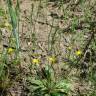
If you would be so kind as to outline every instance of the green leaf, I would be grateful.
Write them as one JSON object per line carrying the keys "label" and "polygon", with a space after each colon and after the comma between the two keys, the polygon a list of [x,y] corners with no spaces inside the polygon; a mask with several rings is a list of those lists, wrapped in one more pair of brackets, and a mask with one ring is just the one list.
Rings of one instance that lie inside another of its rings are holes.
{"label": "green leaf", "polygon": [[28,80],[32,85],[37,86],[43,86],[43,84],[40,80],[36,80],[29,77]]}
{"label": "green leaf", "polygon": [[63,92],[68,93],[71,87],[71,85],[68,81],[64,80],[59,82],[55,85],[57,86],[55,87],[57,92]]}
{"label": "green leaf", "polygon": [[46,75],[46,79],[49,80],[50,80],[54,81],[55,77],[54,76],[54,72],[52,68],[52,66],[48,65],[46,65],[45,70],[46,71],[44,71]]}
{"label": "green leaf", "polygon": [[11,21],[13,28],[16,28],[17,26],[17,18],[15,10],[12,6],[12,1],[11,0],[7,0],[9,11],[11,19]]}
{"label": "green leaf", "polygon": [[63,94],[65,93],[59,93],[53,92],[55,93],[51,93],[51,96],[67,96]]}

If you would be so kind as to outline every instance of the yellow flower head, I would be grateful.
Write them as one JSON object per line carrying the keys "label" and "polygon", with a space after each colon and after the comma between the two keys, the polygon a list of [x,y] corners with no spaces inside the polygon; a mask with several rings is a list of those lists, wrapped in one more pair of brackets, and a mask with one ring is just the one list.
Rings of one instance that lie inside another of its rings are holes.
{"label": "yellow flower head", "polygon": [[11,25],[7,22],[5,22],[5,27],[9,27]]}
{"label": "yellow flower head", "polygon": [[35,64],[39,64],[39,59],[32,59],[32,63]]}
{"label": "yellow flower head", "polygon": [[14,49],[12,48],[8,48],[8,54],[10,54],[14,52]]}
{"label": "yellow flower head", "polygon": [[77,51],[76,52],[77,57],[78,56],[82,54],[82,52],[83,51],[79,50]]}
{"label": "yellow flower head", "polygon": [[68,50],[71,50],[73,48],[70,46],[69,45]]}
{"label": "yellow flower head", "polygon": [[53,56],[54,57],[49,57],[48,59],[50,63],[55,63],[56,62],[56,58]]}
{"label": "yellow flower head", "polygon": [[4,25],[7,29],[12,30],[12,25],[10,23],[6,22],[5,23]]}

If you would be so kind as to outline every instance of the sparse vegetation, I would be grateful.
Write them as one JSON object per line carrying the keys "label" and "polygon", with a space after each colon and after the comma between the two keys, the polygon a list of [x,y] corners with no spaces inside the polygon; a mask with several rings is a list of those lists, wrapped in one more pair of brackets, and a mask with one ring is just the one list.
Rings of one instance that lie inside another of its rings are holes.
{"label": "sparse vegetation", "polygon": [[96,96],[96,1],[94,0],[0,0],[0,96]]}

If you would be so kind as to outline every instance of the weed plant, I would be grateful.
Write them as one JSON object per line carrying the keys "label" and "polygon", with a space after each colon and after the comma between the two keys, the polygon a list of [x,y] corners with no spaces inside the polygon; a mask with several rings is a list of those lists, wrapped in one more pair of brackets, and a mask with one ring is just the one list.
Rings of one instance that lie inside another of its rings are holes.
{"label": "weed plant", "polygon": [[[96,94],[96,38],[96,20],[95,7],[96,3],[95,0],[93,0],[93,2],[85,0],[49,0],[34,0],[30,1],[31,3],[31,7],[29,13],[25,10],[25,14],[21,13],[20,15],[20,4],[21,4],[19,0],[14,0],[17,2],[15,2],[11,0],[5,0],[7,1],[3,1],[6,7],[5,9],[0,7],[0,96],[11,96],[7,94],[9,93],[13,96],[14,96],[10,90],[14,85],[14,83],[18,82],[23,86],[19,93],[21,92],[21,96],[23,96],[22,94],[26,93],[26,96],[95,96]],[[45,31],[44,30],[47,29],[47,34],[46,41],[42,41],[38,40],[40,39],[38,35],[40,32],[38,25],[39,26],[44,26],[43,32],[42,37]],[[29,28],[26,34],[24,32],[20,33],[21,29],[19,28],[21,27],[20,23],[24,23],[25,22],[21,22],[22,18],[27,22],[27,27],[25,28]],[[27,49],[24,49],[24,43],[22,48],[21,44],[25,42],[23,41],[27,41]],[[45,15],[44,20],[40,19],[43,15]],[[8,42],[7,43],[3,42],[5,38],[6,38]],[[25,57],[23,62],[22,57],[23,59],[22,52]],[[24,18],[22,17],[21,19],[21,14],[25,15]],[[7,37],[6,36],[6,32],[9,33]],[[39,33],[36,31],[38,28]],[[28,58],[28,61],[25,59]],[[45,27],[46,24],[47,27]],[[19,36],[22,35],[21,37]],[[27,54],[28,56],[25,55]],[[26,67],[25,69],[23,68]],[[84,90],[81,89],[83,88]]]}

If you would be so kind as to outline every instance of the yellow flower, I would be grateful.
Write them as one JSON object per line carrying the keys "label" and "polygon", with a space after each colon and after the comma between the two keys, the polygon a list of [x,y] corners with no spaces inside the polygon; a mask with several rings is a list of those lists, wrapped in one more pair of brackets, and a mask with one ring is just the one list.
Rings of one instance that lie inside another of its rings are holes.
{"label": "yellow flower", "polygon": [[69,46],[68,49],[69,50],[71,50],[73,48]]}
{"label": "yellow flower", "polygon": [[7,22],[5,22],[5,27],[9,27],[11,25]]}
{"label": "yellow flower", "polygon": [[39,59],[32,59],[32,63],[35,64],[39,64]]}
{"label": "yellow flower", "polygon": [[76,55],[78,55],[78,56],[82,54],[82,52],[83,51],[80,50],[76,51]]}
{"label": "yellow flower", "polygon": [[14,49],[12,48],[8,48],[8,54],[10,54],[14,52]]}
{"label": "yellow flower", "polygon": [[12,30],[12,25],[10,23],[6,22],[5,23],[4,25],[7,29]]}
{"label": "yellow flower", "polygon": [[53,56],[54,57],[49,57],[48,59],[50,63],[55,63],[56,62],[56,58]]}

